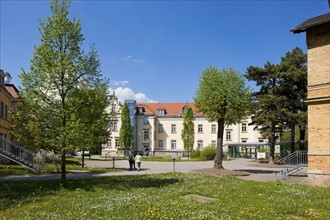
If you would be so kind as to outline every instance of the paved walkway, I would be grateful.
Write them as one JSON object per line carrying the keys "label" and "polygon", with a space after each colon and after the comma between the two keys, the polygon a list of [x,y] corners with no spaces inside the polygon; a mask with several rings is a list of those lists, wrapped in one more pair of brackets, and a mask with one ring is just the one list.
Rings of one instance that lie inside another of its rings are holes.
{"label": "paved walkway", "polygon": [[[121,168],[125,171],[101,173],[79,172],[72,172],[67,174],[67,178],[81,178],[105,176],[131,175],[154,174],[158,173],[177,172],[187,173],[197,169],[212,168],[213,166],[213,161],[197,161],[191,162],[187,161],[181,162],[158,162],[142,161],[140,171],[135,170],[130,172],[128,168],[129,165],[127,160],[115,160],[115,168]],[[248,159],[236,159],[229,161],[223,161],[224,168],[230,170],[241,170],[249,173],[251,175],[239,177],[240,178],[248,180],[261,181],[280,181],[307,184],[305,177],[284,177],[274,173],[283,169],[283,168],[276,165],[263,164],[259,164],[252,160]],[[60,174],[50,174],[48,175],[36,175],[14,176],[0,177],[0,181],[25,180],[56,179],[60,179]],[[85,166],[88,167],[113,168],[113,160],[106,161],[102,160],[85,160]]]}

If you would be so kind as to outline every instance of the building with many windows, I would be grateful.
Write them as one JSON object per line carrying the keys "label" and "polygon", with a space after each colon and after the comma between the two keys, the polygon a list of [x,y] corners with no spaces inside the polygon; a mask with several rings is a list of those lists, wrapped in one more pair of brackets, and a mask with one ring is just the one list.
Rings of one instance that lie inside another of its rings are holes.
{"label": "building with many windows", "polygon": [[[217,135],[217,122],[208,122],[205,116],[201,113],[196,113],[196,107],[194,103],[137,103],[133,100],[127,101],[129,107],[132,130],[132,149],[145,152],[145,155],[165,155],[170,152],[177,152],[182,154],[184,150],[183,142],[181,138],[181,134],[183,127],[183,115],[187,106],[191,107],[195,115],[194,121],[195,139],[193,149],[202,149],[208,146],[216,147]],[[264,140],[258,131],[254,130],[254,126],[249,125],[251,118],[247,113],[247,117],[239,124],[229,126],[225,127],[224,136],[224,151],[228,151],[227,144],[240,144],[244,143],[257,144],[264,143]],[[113,103],[114,107],[109,108],[118,110],[116,119],[111,123],[116,123],[116,130],[111,128],[108,143],[103,146],[102,155],[116,153],[118,147],[118,143],[120,124],[120,105],[118,101]]]}

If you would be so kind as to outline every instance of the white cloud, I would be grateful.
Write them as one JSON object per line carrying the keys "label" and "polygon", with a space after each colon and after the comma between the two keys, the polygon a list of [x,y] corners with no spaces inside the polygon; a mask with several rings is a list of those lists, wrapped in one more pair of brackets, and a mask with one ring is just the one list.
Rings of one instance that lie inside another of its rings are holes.
{"label": "white cloud", "polygon": [[131,59],[133,57],[130,55],[128,55],[122,58],[124,61],[127,60]]}
{"label": "white cloud", "polygon": [[140,93],[136,93],[131,89],[127,87],[119,87],[115,89],[115,93],[119,100],[119,101],[123,103],[126,100],[134,100],[138,103],[145,103],[156,102],[156,101],[149,98],[144,94],[139,92]]}
{"label": "white cloud", "polygon": [[124,61],[127,61],[139,64],[143,64],[145,63],[144,59],[140,58],[142,59],[131,56],[133,55],[128,55],[124,57],[122,57],[123,62]]}
{"label": "white cloud", "polygon": [[125,80],[119,81],[121,80],[111,80],[110,83],[111,85],[118,86],[125,86],[129,84],[129,81]]}

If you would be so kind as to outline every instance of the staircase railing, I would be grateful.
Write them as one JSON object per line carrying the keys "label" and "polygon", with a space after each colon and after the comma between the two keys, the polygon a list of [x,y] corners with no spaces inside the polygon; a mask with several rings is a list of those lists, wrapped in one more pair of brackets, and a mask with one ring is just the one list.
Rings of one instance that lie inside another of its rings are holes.
{"label": "staircase railing", "polygon": [[0,155],[10,160],[27,167],[28,168],[34,170],[36,170],[36,165],[35,160],[36,154],[33,152],[24,148],[24,147],[16,143],[6,139],[2,136],[0,136]]}
{"label": "staircase railing", "polygon": [[304,164],[308,164],[308,156],[307,151],[303,150],[300,150],[296,151],[283,158],[276,162],[277,164],[282,165],[291,165]]}

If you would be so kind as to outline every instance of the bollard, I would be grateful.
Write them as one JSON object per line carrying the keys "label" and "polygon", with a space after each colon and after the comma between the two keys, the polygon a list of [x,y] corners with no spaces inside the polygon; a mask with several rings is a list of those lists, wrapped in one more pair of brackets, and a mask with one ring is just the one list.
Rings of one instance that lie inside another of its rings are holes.
{"label": "bollard", "polygon": [[114,170],[115,166],[115,157],[113,157],[113,167],[112,167]]}

